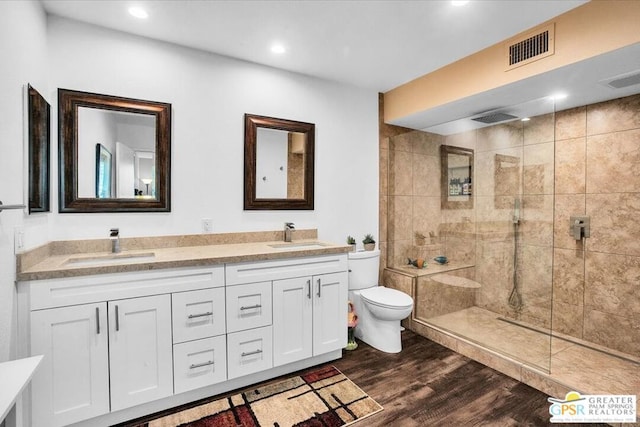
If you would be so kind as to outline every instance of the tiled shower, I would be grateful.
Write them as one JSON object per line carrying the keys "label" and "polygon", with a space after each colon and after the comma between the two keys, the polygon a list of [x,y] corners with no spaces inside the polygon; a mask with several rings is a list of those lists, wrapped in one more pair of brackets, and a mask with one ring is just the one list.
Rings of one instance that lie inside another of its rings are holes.
{"label": "tiled shower", "polygon": [[[602,364],[608,365],[621,391],[640,393],[640,94],[572,109],[535,115],[527,121],[516,120],[447,135],[408,130],[391,135],[381,143],[381,240],[381,248],[387,253],[384,281],[414,295],[414,313],[407,325],[429,326],[474,343],[552,375],[573,389],[593,392],[589,380],[569,364],[577,358],[588,359],[593,365],[584,372],[604,370]],[[461,197],[450,195],[447,184],[452,170],[442,168],[442,145],[474,150],[470,203],[444,203]],[[573,215],[590,218],[590,237],[576,241],[570,234],[570,219]],[[426,259],[427,267],[421,270],[407,263],[411,259]],[[449,264],[439,265],[432,259],[438,255],[448,256]]]}

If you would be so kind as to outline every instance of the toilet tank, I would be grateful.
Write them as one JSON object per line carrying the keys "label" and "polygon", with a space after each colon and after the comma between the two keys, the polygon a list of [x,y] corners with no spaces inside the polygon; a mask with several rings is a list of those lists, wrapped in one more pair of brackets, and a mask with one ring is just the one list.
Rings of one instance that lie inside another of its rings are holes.
{"label": "toilet tank", "polygon": [[380,250],[374,250],[372,251],[361,251],[348,253],[349,283],[349,290],[355,290],[372,287],[378,285],[379,268]]}

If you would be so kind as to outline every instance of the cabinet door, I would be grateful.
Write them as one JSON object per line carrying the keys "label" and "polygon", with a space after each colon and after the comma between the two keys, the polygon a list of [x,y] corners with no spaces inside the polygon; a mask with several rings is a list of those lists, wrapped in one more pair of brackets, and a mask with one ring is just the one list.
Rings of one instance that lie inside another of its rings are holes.
{"label": "cabinet door", "polygon": [[291,279],[273,281],[273,330],[274,366],[279,366],[313,356],[312,321],[312,307],[313,293],[311,276]]}
{"label": "cabinet door", "polygon": [[31,355],[44,355],[42,364],[32,379],[33,427],[62,426],[104,414],[109,412],[109,375],[107,337],[107,303],[98,303],[35,311],[31,312]]}
{"label": "cabinet door", "polygon": [[347,305],[348,281],[347,271],[338,273],[313,276],[313,291],[314,295],[313,304],[313,355],[318,355],[343,348],[347,343]]}
{"label": "cabinet door", "polygon": [[114,411],[172,395],[173,391],[172,364],[171,311],[171,296],[168,294],[108,302],[109,318],[109,346],[111,381],[111,409]]}

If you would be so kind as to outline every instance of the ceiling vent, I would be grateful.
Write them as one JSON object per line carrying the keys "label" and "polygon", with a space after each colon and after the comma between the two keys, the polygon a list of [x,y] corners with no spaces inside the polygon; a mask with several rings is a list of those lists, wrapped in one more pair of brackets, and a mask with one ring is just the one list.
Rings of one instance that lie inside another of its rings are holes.
{"label": "ceiling vent", "polygon": [[509,40],[505,44],[505,50],[507,70],[515,68],[554,54],[554,24],[549,25],[523,35]]}
{"label": "ceiling vent", "polygon": [[631,72],[612,77],[599,82],[610,87],[614,89],[619,89],[638,84],[640,84],[640,70],[636,70]]}
{"label": "ceiling vent", "polygon": [[491,124],[511,120],[519,118],[508,113],[494,112],[496,113],[491,113],[478,117],[472,118],[472,120],[487,124]]}

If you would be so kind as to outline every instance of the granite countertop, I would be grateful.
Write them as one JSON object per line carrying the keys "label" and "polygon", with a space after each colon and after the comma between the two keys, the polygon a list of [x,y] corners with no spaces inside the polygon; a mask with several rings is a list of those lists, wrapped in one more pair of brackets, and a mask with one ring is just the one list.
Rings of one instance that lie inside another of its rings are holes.
{"label": "granite countertop", "polygon": [[85,250],[72,252],[68,249],[58,251],[52,250],[29,262],[18,260],[17,267],[17,281],[38,280],[123,272],[144,271],[170,268],[211,266],[216,264],[281,259],[294,257],[313,256],[350,252],[352,246],[321,241],[312,239],[301,239],[288,243],[278,240],[252,242],[201,244],[189,246],[145,247],[126,250],[126,244],[121,253],[113,254],[108,251],[99,251],[89,252]]}

